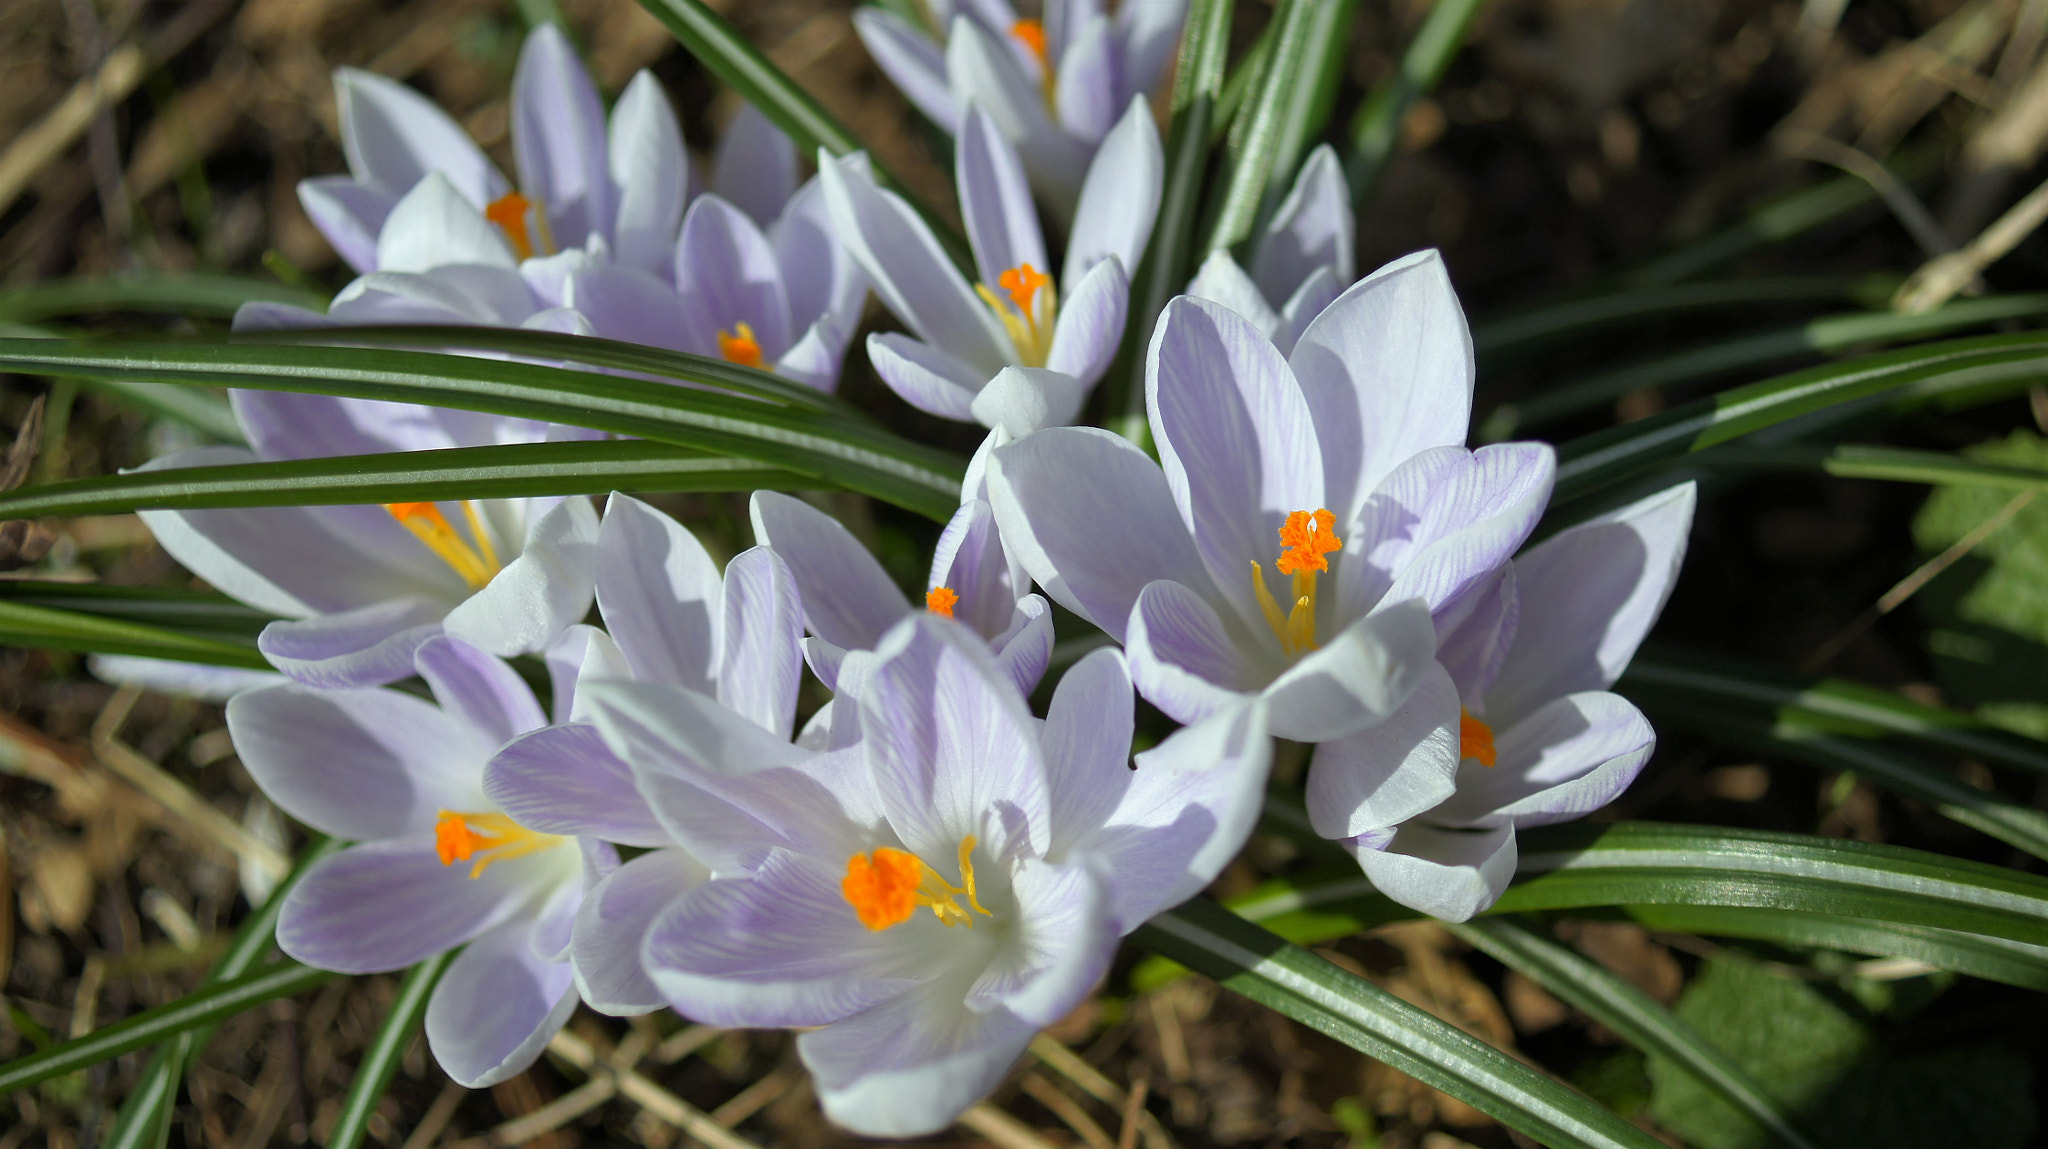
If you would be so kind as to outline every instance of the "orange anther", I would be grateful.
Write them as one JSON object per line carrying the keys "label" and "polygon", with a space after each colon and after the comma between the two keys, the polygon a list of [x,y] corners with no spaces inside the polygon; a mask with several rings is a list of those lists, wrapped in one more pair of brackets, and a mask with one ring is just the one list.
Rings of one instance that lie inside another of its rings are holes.
{"label": "orange anther", "polygon": [[1043,66],[1049,63],[1047,38],[1042,21],[1035,19],[1020,19],[1013,24],[1008,32],[1027,47]]}
{"label": "orange anther", "polygon": [[1305,571],[1328,571],[1328,564],[1323,555],[1341,549],[1341,540],[1333,533],[1334,515],[1324,508],[1313,512],[1297,511],[1290,513],[1278,532],[1284,549],[1275,566],[1281,574],[1295,574]]}
{"label": "orange anther", "polygon": [[762,350],[749,324],[740,321],[733,334],[722,330],[716,333],[722,358],[738,365],[754,368],[762,367],[764,358]]}
{"label": "orange anther", "polygon": [[385,510],[401,523],[416,519],[423,519],[434,525],[444,528],[449,528],[448,520],[434,502],[385,503]]}
{"label": "orange anther", "polygon": [[435,826],[437,855],[444,866],[451,865],[455,862],[469,860],[479,848],[485,848],[496,839],[474,832],[461,814],[443,812]]}
{"label": "orange anther", "polygon": [[1461,708],[1460,728],[1461,758],[1477,759],[1483,766],[1490,768],[1496,766],[1497,756],[1493,730],[1487,723]]}
{"label": "orange anther", "polygon": [[534,255],[527,219],[534,202],[514,190],[491,202],[485,209],[486,218],[501,229],[514,249],[517,258],[523,261]]}
{"label": "orange anther", "polygon": [[1029,319],[1032,313],[1032,301],[1037,291],[1051,282],[1050,277],[1038,271],[1027,262],[1018,267],[1002,272],[998,278],[998,285],[1007,292],[1019,311]]}
{"label": "orange anther", "polygon": [[958,595],[949,588],[941,586],[927,592],[926,601],[928,611],[949,618],[954,617],[953,610],[958,601]]}
{"label": "orange anther", "polygon": [[880,931],[909,920],[918,905],[917,895],[923,879],[923,865],[915,855],[889,847],[880,847],[867,854],[855,854],[850,857],[846,875],[842,882],[842,895],[855,909],[862,923],[871,930]]}

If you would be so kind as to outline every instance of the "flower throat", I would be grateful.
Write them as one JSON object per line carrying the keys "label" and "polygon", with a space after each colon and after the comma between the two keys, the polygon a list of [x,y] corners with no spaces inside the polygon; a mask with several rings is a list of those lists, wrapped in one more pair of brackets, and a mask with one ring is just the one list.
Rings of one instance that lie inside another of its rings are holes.
{"label": "flower throat", "polygon": [[1280,574],[1293,576],[1293,604],[1284,614],[1264,581],[1262,567],[1256,560],[1251,563],[1253,591],[1263,615],[1288,657],[1295,657],[1320,647],[1316,635],[1317,577],[1330,569],[1325,555],[1340,550],[1343,541],[1334,534],[1334,515],[1326,509],[1291,512],[1278,531],[1283,550],[1275,564]]}

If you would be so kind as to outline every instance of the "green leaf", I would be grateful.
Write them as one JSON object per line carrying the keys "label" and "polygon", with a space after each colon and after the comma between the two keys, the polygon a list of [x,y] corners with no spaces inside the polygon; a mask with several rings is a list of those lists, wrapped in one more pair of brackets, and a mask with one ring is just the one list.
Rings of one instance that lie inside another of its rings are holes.
{"label": "green leaf", "polygon": [[357,1149],[410,1041],[420,1028],[432,991],[458,952],[451,950],[414,966],[407,972],[389,1013],[361,1059],[335,1125],[322,1149]]}
{"label": "green leaf", "polygon": [[0,600],[0,645],[62,649],[83,652],[122,654],[264,670],[273,669],[252,643],[198,636],[166,628],[124,621],[116,618]]}
{"label": "green leaf", "polygon": [[0,494],[0,517],[118,513],[135,510],[302,505],[327,505],[602,494],[612,491],[744,492],[759,489],[816,489],[833,483],[749,462],[641,440],[542,443],[401,452],[145,471],[26,488]]}
{"label": "green leaf", "polygon": [[245,442],[245,438],[228,402],[224,397],[208,390],[118,379],[97,379],[91,381],[93,386],[123,401],[182,423],[220,442],[238,444]]}
{"label": "green leaf", "polygon": [[314,293],[267,280],[205,273],[161,273],[149,272],[63,279],[0,291],[0,320],[29,324],[73,315],[112,312],[159,312],[192,316],[229,317],[246,302],[272,302],[324,313],[328,300]]}
{"label": "green leaf", "polygon": [[1351,151],[1347,164],[1347,177],[1354,202],[1363,202],[1375,185],[1398,140],[1400,124],[1415,100],[1434,91],[1463,43],[1465,33],[1481,5],[1480,0],[1435,0],[1394,74],[1378,85],[1359,107],[1350,124]]}
{"label": "green leaf", "polygon": [[1813,1143],[1747,1072],[1705,1041],[1700,1033],[1643,991],[1572,950],[1513,920],[1489,919],[1447,927],[1461,939],[1516,970],[1642,1050],[1663,1059],[1796,1149],[1816,1149]]}
{"label": "green leaf", "polygon": [[1154,323],[1170,298],[1178,294],[1191,276],[1191,244],[1208,156],[1208,139],[1224,77],[1233,0],[1191,0],[1189,16],[1179,53],[1167,141],[1161,203],[1150,238],[1133,277],[1126,329],[1103,389],[1103,426],[1149,450],[1150,435],[1145,403],[1144,369]]}
{"label": "green leaf", "polygon": [[1310,38],[1322,9],[1337,5],[1341,0],[1282,0],[1273,18],[1279,29],[1257,92],[1239,112],[1237,122],[1243,123],[1242,146],[1230,148],[1218,198],[1210,206],[1211,221],[1203,247],[1206,252],[1233,247],[1251,237],[1261,202],[1274,175],[1297,85],[1316,82],[1307,65]]}
{"label": "green leaf", "polygon": [[1530,308],[1476,323],[1472,330],[1475,352],[1482,360],[1495,363],[1584,337],[1599,331],[1698,312],[1718,313],[1745,306],[1767,309],[1783,304],[1859,300],[1873,306],[1883,304],[1899,281],[1895,276],[1817,277],[1733,279],[1646,289],[1629,289]]}
{"label": "green leaf", "polygon": [[877,428],[759,401],[644,380],[524,363],[401,350],[182,341],[90,341],[0,340],[0,371],[144,379],[162,383],[228,385],[445,406],[585,426],[754,461],[831,481],[943,521],[957,508],[963,464],[956,458]]}
{"label": "green leaf", "polygon": [[1846,350],[1860,345],[1890,343],[2048,313],[2048,293],[1966,299],[1925,313],[1861,312],[1821,317],[1793,327],[1727,339],[1542,390],[1512,404],[1504,404],[1488,416],[1481,437],[1496,441],[1599,407],[1629,393],[1675,385],[1779,361]]}
{"label": "green leaf", "polygon": [[1946,485],[1964,485],[2012,490],[2039,489],[2048,485],[2048,468],[2017,466],[1983,462],[1952,453],[1844,443],[1833,447],[1721,448],[1698,455],[1696,465],[1714,470],[1743,471],[1765,470],[1816,471],[1844,478]]}
{"label": "green leaf", "polygon": [[1350,53],[1352,24],[1358,0],[1316,0],[1304,14],[1309,26],[1303,34],[1305,46],[1297,70],[1282,90],[1281,117],[1267,180],[1260,203],[1254,233],[1262,229],[1287,194],[1300,165],[1329,122]]}
{"label": "green leaf", "polygon": [[1802,911],[1721,906],[1631,905],[1622,909],[1646,928],[1679,933],[1758,940],[1789,948],[1821,948],[1917,961],[1941,969],[2033,990],[2048,991],[2048,948],[1935,928],[1847,918]]}
{"label": "green leaf", "polygon": [[1206,900],[1196,899],[1153,919],[1132,935],[1135,941],[1489,1114],[1504,1124],[1552,1147],[1633,1146],[1651,1149],[1660,1143],[1612,1112],[1527,1065],[1364,980]]}
{"label": "green leaf", "polygon": [[174,630],[182,634],[251,641],[275,617],[216,592],[166,588],[115,586],[109,584],[11,578],[0,580],[0,604],[35,606]]}
{"label": "green leaf", "polygon": [[336,975],[284,959],[257,972],[199,989],[171,1003],[135,1015],[81,1037],[0,1065],[0,1095],[96,1064],[135,1049],[169,1040],[182,1032],[215,1023],[250,1008],[322,985]]}

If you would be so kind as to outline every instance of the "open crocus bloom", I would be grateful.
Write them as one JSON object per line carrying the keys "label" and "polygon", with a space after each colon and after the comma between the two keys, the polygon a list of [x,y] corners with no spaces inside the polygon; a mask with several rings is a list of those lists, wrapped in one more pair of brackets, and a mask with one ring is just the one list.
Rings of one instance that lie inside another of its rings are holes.
{"label": "open crocus bloom", "polygon": [[[259,635],[259,648],[278,670],[310,686],[355,687],[387,683],[413,674],[414,653],[428,638],[444,632],[497,656],[540,651],[590,608],[597,520],[587,498],[577,497],[141,512],[165,550],[200,578],[247,604],[282,616]],[[235,391],[230,399],[253,450],[226,446],[187,449],[149,462],[145,470],[356,454],[543,441],[550,434],[545,424],[466,411],[278,392]]]}
{"label": "open crocus bloom", "polygon": [[970,104],[982,106],[1018,150],[1032,184],[1059,219],[1070,219],[1090,157],[1132,100],[1149,94],[1162,80],[1185,21],[1186,0],[1123,0],[1113,17],[1103,14],[1101,0],[1047,0],[1042,19],[1020,18],[1008,0],[935,0],[921,7],[930,24],[925,29],[882,7],[856,9],[855,27],[874,58],[908,99],[949,134],[963,134]]}
{"label": "open crocus bloom", "polygon": [[421,646],[416,665],[439,705],[390,689],[318,691],[292,683],[245,692],[230,701],[226,715],[236,748],[253,778],[275,804],[313,829],[358,843],[315,865],[289,894],[278,923],[278,944],[291,957],[320,968],[355,974],[402,969],[459,946],[466,946],[434,989],[425,1018],[430,1049],[451,1078],[472,1089],[504,1080],[528,1068],[576,1006],[577,996],[564,952],[584,886],[617,866],[616,852],[601,843],[534,832],[505,816],[482,792],[483,767],[501,743],[546,721],[521,677],[500,661],[445,637]]}
{"label": "open crocus bloom", "polygon": [[1334,149],[1325,143],[1309,153],[1292,188],[1256,241],[1251,272],[1247,274],[1224,248],[1211,252],[1187,289],[1188,294],[1227,305],[1267,334],[1283,354],[1291,352],[1305,327],[1353,281],[1355,224],[1349,189]]}
{"label": "open crocus bloom", "polygon": [[901,198],[876,186],[857,162],[820,156],[820,177],[836,232],[886,305],[915,335],[871,334],[866,346],[877,373],[903,400],[931,414],[1021,433],[1072,422],[1089,390],[1105,371],[1121,338],[1128,304],[1128,274],[1150,236],[1160,198],[1163,160],[1155,127],[1143,102],[1135,102],[1108,136],[1090,168],[1058,280],[1051,275],[1042,233],[1016,152],[977,105],[963,119],[956,162],[957,186],[980,281],[970,286],[922,219]]}
{"label": "open crocus bloom", "polygon": [[[871,663],[868,655],[891,627],[920,610],[956,619],[985,640],[998,665],[1022,693],[1035,689],[1049,662],[1054,633],[1047,602],[1029,591],[1029,578],[1004,548],[989,504],[979,497],[965,501],[945,528],[936,547],[924,601],[914,607],[881,566],[841,523],[793,497],[763,490],[754,494],[751,509],[757,541],[774,549],[788,565],[802,593],[805,623],[812,636],[805,643],[806,658],[819,678],[834,693],[857,693]],[[805,741],[820,737],[835,748],[853,740],[859,709],[834,702],[813,718]]]}
{"label": "open crocus bloom", "polygon": [[821,1027],[797,1039],[828,1116],[850,1129],[876,1136],[913,1136],[941,1129],[995,1085],[1037,1031],[1078,1005],[1107,967],[1119,936],[1198,890],[1225,862],[1209,849],[1217,823],[1213,777],[1128,767],[1133,701],[1119,654],[1103,650],[1082,661],[1062,680],[1043,725],[976,638],[954,622],[924,615],[900,622],[877,649],[875,670],[860,695],[863,739],[856,747],[812,756],[711,731],[677,711],[674,689],[635,683],[593,683],[595,718],[614,751],[631,764],[656,810],[714,868],[715,878],[672,903],[647,932],[642,953],[648,974],[679,1012],[715,1025]]}
{"label": "open crocus bloom", "polygon": [[775,552],[758,546],[732,559],[722,576],[700,542],[671,518],[628,496],[612,495],[600,530],[597,596],[609,633],[578,626],[549,654],[558,687],[557,709],[564,721],[513,739],[494,757],[485,773],[485,791],[495,803],[525,826],[560,835],[590,837],[647,850],[592,887],[576,920],[570,953],[579,989],[593,1007],[616,1015],[646,1012],[666,1004],[641,970],[639,944],[655,914],[708,876],[708,870],[650,809],[625,762],[611,751],[592,724],[586,683],[595,679],[630,680],[672,688],[680,720],[789,751],[801,667],[802,610],[795,582]]}
{"label": "open crocus bloom", "polygon": [[[1541,444],[1507,444],[1468,452],[1463,444],[1471,399],[1472,357],[1463,315],[1436,253],[1423,252],[1390,265],[1354,286],[1315,319],[1288,358],[1238,313],[1208,301],[1178,297],[1164,311],[1147,360],[1148,409],[1160,463],[1111,433],[1082,427],[1041,431],[993,451],[988,487],[1005,543],[1048,595],[1125,643],[1138,691],[1186,727],[1148,754],[1205,762],[1269,754],[1268,733],[1308,743],[1343,738],[1390,716],[1438,658],[1492,658],[1492,646],[1438,651],[1441,628],[1469,617],[1474,633],[1494,641],[1504,620],[1498,573],[1533,527],[1547,499],[1554,469],[1553,453]],[[1417,786],[1411,814],[1445,796]]]}
{"label": "open crocus bloom", "polygon": [[[1619,677],[1663,607],[1683,559],[1696,498],[1688,482],[1562,532],[1515,559],[1505,585],[1520,607],[1508,613],[1508,641],[1481,635],[1501,656],[1433,672],[1394,717],[1376,727],[1317,747],[1308,783],[1308,808],[1315,830],[1346,843],[1374,885],[1400,903],[1446,920],[1464,921],[1497,901],[1517,867],[1515,829],[1575,819],[1607,804],[1632,782],[1654,749],[1654,732],[1636,707],[1606,689]],[[1451,786],[1446,797],[1413,816],[1391,816],[1407,804],[1389,800],[1395,776],[1439,778]],[[1473,645],[1458,626],[1446,638],[1446,647]]]}

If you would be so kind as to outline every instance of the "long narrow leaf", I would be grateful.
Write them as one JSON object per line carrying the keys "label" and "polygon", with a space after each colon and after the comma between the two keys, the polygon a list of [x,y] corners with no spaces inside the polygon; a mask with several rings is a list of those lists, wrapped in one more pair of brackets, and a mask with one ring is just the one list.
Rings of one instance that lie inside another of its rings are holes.
{"label": "long narrow leaf", "polygon": [[371,503],[600,494],[612,491],[749,491],[762,488],[811,490],[831,483],[736,459],[707,456],[698,451],[640,440],[617,441],[540,443],[389,453],[147,471],[27,488],[0,494],[0,518],[113,513],[133,510]]}
{"label": "long narrow leaf", "polygon": [[1480,0],[1436,0],[1394,73],[1380,84],[1359,107],[1350,125],[1351,149],[1346,172],[1354,201],[1363,202],[1375,185],[1398,139],[1400,125],[1415,100],[1434,90],[1464,41],[1465,32],[1481,5]]}
{"label": "long narrow leaf", "polygon": [[1830,447],[1724,448],[1699,454],[1696,464],[1714,470],[1743,471],[1771,470],[1816,471],[1839,477],[1916,483],[1973,485],[2013,489],[2040,489],[2048,484],[2048,470],[1981,461],[1945,452],[1851,444]]}
{"label": "long narrow leaf", "polygon": [[1282,0],[1273,18],[1279,29],[1258,90],[1238,114],[1238,121],[1244,124],[1241,147],[1232,147],[1219,195],[1210,208],[1211,221],[1202,247],[1207,252],[1236,246],[1251,236],[1261,202],[1273,177],[1295,84],[1305,75],[1310,34],[1318,23],[1318,11],[1340,0]]}
{"label": "long narrow leaf", "polygon": [[1350,57],[1351,26],[1358,0],[1317,0],[1304,15],[1309,25],[1303,34],[1304,49],[1295,74],[1282,92],[1281,117],[1271,163],[1258,212],[1259,227],[1269,219],[1287,193],[1303,158],[1323,133],[1333,111],[1344,68]]}
{"label": "long narrow leaf", "polygon": [[1897,281],[1894,277],[1817,277],[1731,279],[1656,288],[1622,290],[1528,309],[1478,322],[1472,328],[1475,352],[1485,361],[1492,363],[1608,329],[1697,312],[1720,312],[1743,307],[1771,308],[1790,303],[1820,303],[1860,299],[1874,305],[1886,300]]}
{"label": "long narrow leaf", "polygon": [[62,649],[73,651],[132,655],[252,669],[272,669],[252,644],[196,635],[107,617],[0,600],[0,645]]}
{"label": "long narrow leaf", "polygon": [[1156,917],[1133,936],[1137,942],[1489,1114],[1506,1125],[1552,1147],[1635,1146],[1650,1149],[1660,1143],[1609,1110],[1525,1064],[1378,987],[1202,898]]}
{"label": "long narrow leaf", "polygon": [[113,586],[108,584],[10,578],[0,580],[0,603],[46,608],[173,630],[188,635],[251,640],[275,617],[216,592],[168,588]]}
{"label": "long narrow leaf", "polygon": [[102,1062],[129,1051],[168,1040],[185,1031],[212,1024],[253,1007],[314,988],[332,979],[335,974],[289,961],[281,961],[258,972],[201,989],[165,1005],[127,1018],[71,1041],[65,1042],[0,1066],[0,1095]]}
{"label": "long narrow leaf", "polygon": [[293,305],[324,312],[327,300],[311,292],[267,280],[205,273],[135,273],[55,280],[0,292],[0,320],[31,323],[73,315],[108,312],[159,312],[196,316],[230,317],[244,303],[258,301]]}
{"label": "long narrow leaf", "polygon": [[457,952],[449,951],[416,965],[406,974],[388,1015],[362,1056],[335,1124],[324,1145],[324,1149],[357,1149],[406,1049],[421,1024],[432,992]]}
{"label": "long narrow leaf", "polygon": [[1573,951],[1513,920],[1494,918],[1448,927],[1455,935],[1527,977],[1641,1050],[1669,1058],[1714,1092],[1796,1149],[1816,1149],[1815,1143],[1804,1134],[1747,1072],[1706,1041],[1698,1032],[1640,989]]}
{"label": "long narrow leaf", "polygon": [[1689,934],[1755,940],[1788,947],[1814,947],[1918,961],[1932,967],[2039,991],[2048,991],[2048,948],[1964,933],[1891,922],[1851,919],[1802,911],[1721,906],[1644,905],[1623,907],[1632,918],[1649,928]]}

